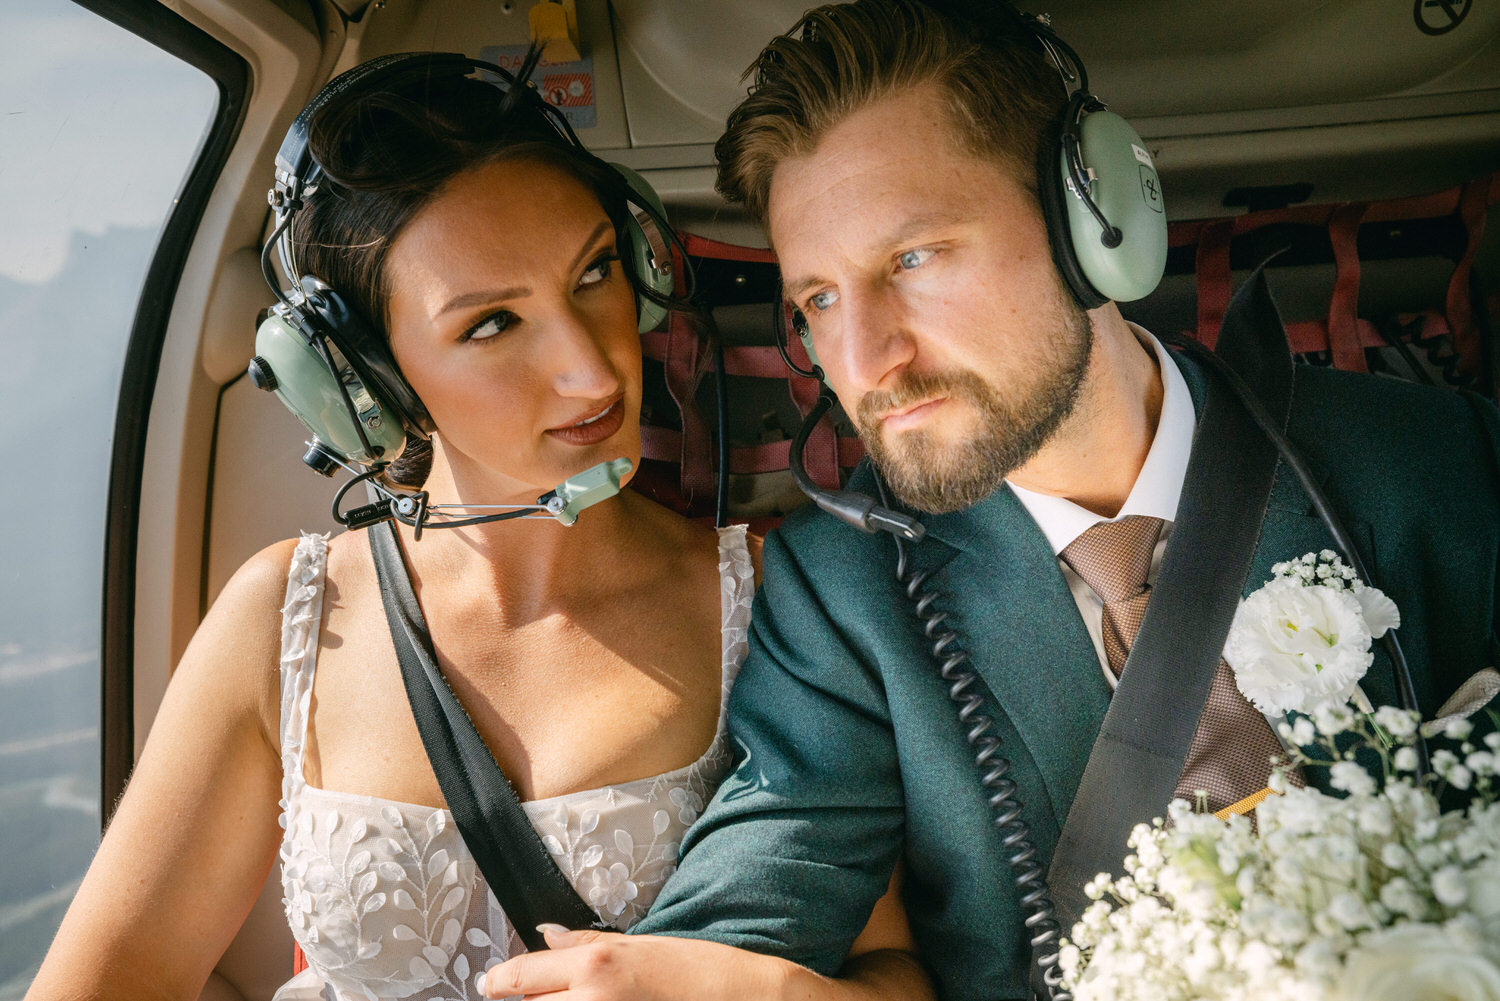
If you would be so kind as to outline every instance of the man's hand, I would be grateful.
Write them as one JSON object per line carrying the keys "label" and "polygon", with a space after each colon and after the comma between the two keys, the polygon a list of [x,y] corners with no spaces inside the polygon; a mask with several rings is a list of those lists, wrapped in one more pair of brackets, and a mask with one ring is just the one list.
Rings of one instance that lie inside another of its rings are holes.
{"label": "man's hand", "polygon": [[487,998],[544,997],[549,1001],[735,1001],[742,999],[779,999],[786,996],[789,974],[803,969],[788,962],[703,940],[655,936],[634,936],[590,930],[572,932],[556,925],[541,925],[549,950],[526,953],[489,969],[483,986]]}

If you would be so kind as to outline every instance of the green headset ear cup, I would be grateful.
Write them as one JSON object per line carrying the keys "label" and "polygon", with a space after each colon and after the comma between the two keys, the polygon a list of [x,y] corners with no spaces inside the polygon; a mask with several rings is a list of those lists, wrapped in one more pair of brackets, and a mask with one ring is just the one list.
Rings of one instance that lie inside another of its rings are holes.
{"label": "green headset ear cup", "polygon": [[1155,289],[1164,273],[1167,251],[1167,226],[1159,176],[1142,139],[1121,116],[1102,109],[1084,116],[1079,128],[1080,157],[1085,168],[1093,171],[1092,197],[1107,220],[1123,234],[1121,244],[1110,249],[1101,240],[1102,228],[1080,199],[1066,189],[1067,165],[1061,158],[1055,168],[1061,172],[1064,186],[1061,196],[1065,206],[1071,245],[1080,270],[1096,290],[1114,301],[1131,301],[1142,298]]}
{"label": "green headset ear cup", "polygon": [[[283,307],[277,306],[260,324],[255,339],[256,365],[274,379],[274,393],[318,440],[352,462],[369,463],[377,457],[367,456],[344,402],[338,379]],[[357,412],[368,415],[364,421],[365,434],[372,447],[380,449],[379,461],[393,461],[405,446],[406,432],[402,422],[394,417],[390,401],[376,388],[363,386],[351,372],[349,390]],[[334,354],[335,362],[344,363],[340,355]]]}
{"label": "green headset ear cup", "polygon": [[[629,264],[641,285],[663,296],[672,296],[675,287],[672,265],[671,244],[667,234],[661,231],[666,219],[665,209],[659,197],[646,180],[634,170],[619,163],[609,163],[610,167],[623,177],[630,194],[629,217],[626,224],[626,240],[630,246],[620,248],[620,253],[629,260]],[[640,333],[645,333],[657,327],[666,317],[669,311],[666,307],[638,293],[637,306]]]}

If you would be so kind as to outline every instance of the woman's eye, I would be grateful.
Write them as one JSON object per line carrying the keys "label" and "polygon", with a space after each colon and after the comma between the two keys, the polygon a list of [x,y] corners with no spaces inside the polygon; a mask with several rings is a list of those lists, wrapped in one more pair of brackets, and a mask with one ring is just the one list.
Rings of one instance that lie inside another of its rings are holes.
{"label": "woman's eye", "polygon": [[934,255],[933,249],[922,248],[906,251],[898,256],[897,263],[904,270],[912,270],[919,267]]}
{"label": "woman's eye", "polygon": [[460,340],[466,342],[488,340],[510,329],[517,321],[516,315],[506,310],[502,310],[487,317],[463,333]]}
{"label": "woman's eye", "polygon": [[581,276],[578,283],[580,287],[596,284],[609,279],[611,275],[613,263],[620,259],[615,253],[609,253],[595,260]]}
{"label": "woman's eye", "polygon": [[835,290],[825,290],[809,297],[807,301],[807,308],[804,312],[818,313],[825,311],[837,302],[838,294]]}

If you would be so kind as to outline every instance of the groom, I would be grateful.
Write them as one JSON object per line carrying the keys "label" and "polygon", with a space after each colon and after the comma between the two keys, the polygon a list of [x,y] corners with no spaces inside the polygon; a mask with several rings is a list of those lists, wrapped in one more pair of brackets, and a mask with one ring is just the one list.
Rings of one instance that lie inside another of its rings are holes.
{"label": "groom", "polygon": [[[925,541],[907,545],[907,573],[925,574],[941,620],[927,637],[895,577],[897,553],[890,535],[862,535],[808,506],[767,539],[748,656],[730,702],[739,765],[687,839],[680,869],[637,931],[706,937],[836,971],[899,859],[905,863],[904,900],[919,949],[947,1000],[1027,997],[1029,946],[1006,830],[997,830],[966,731],[932,656],[933,639],[951,629],[981,688],[1041,871],[1051,862],[1070,810],[1096,808],[1118,789],[1078,794],[1111,702],[1132,687],[1130,652],[1153,596],[1171,589],[1164,566],[1250,592],[1270,577],[1272,564],[1334,545],[1305,492],[1262,437],[1231,449],[1204,431],[1218,382],[1199,364],[1125,321],[1113,301],[1083,309],[1056,267],[1036,189],[1039,151],[1065,100],[1054,67],[1028,46],[1003,42],[983,48],[930,8],[897,0],[859,0],[808,14],[814,29],[774,39],[757,65],[757,81],[719,145],[721,191],[766,223],[783,272],[787,299],[806,319],[817,356],[890,492],[927,527]],[[1427,716],[1492,656],[1500,527],[1500,414],[1477,397],[1299,366],[1285,426],[1353,534],[1378,585],[1397,602],[1418,701]],[[1181,762],[1167,786],[1189,798],[1203,788],[1212,809],[1230,808],[1263,789],[1277,738],[1210,658]],[[1267,466],[1239,568],[1224,549],[1184,550],[1202,534],[1183,520],[1188,496],[1239,504],[1238,466]],[[1376,704],[1398,702],[1386,655],[1380,650],[1363,686]],[[849,488],[874,495],[874,469],[858,469]],[[1166,812],[1163,800],[1130,805],[1148,816]],[[1226,483],[1201,481],[1216,461]]]}

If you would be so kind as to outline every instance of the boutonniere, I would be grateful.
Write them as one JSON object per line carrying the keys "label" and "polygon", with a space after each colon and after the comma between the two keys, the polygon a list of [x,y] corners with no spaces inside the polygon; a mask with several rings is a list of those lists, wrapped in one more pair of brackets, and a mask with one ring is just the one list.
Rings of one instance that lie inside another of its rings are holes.
{"label": "boutonniere", "polygon": [[1368,585],[1330,549],[1274,565],[1272,579],[1239,603],[1223,653],[1241,693],[1264,714],[1279,715],[1294,711],[1308,714],[1354,701],[1364,713],[1371,710],[1358,685],[1373,661],[1372,642],[1400,624],[1400,614],[1394,602],[1378,589]]}

